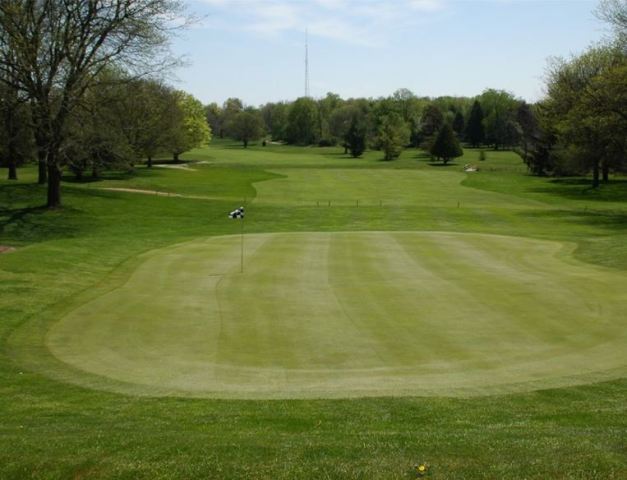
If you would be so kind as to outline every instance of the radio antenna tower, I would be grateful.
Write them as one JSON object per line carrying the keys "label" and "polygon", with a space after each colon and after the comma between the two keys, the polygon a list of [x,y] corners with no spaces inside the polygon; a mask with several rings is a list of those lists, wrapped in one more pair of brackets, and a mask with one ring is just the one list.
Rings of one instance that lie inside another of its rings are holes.
{"label": "radio antenna tower", "polygon": [[310,95],[309,82],[309,74],[308,53],[308,31],[306,28],[305,47],[305,97],[309,97]]}

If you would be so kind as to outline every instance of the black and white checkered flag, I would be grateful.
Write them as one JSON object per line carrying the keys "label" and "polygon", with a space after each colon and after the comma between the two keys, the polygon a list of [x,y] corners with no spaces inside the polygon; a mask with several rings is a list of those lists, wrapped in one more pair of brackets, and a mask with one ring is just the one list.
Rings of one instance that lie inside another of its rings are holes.
{"label": "black and white checkered flag", "polygon": [[242,206],[233,211],[229,213],[229,217],[232,219],[243,219],[244,217],[244,207]]}

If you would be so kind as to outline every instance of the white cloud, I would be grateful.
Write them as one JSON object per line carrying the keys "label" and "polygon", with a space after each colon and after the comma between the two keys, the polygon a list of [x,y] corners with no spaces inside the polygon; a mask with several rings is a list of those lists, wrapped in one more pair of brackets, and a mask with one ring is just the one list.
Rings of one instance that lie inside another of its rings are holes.
{"label": "white cloud", "polygon": [[304,32],[307,28],[311,36],[317,36],[355,45],[370,46],[380,45],[384,40],[387,31],[395,30],[426,19],[424,15],[418,20],[414,14],[418,10],[427,15],[446,8],[445,0],[311,0],[307,1],[287,0],[198,0],[209,7],[212,15],[224,15],[229,17],[229,22],[233,28],[250,31],[265,36],[275,36],[292,31]]}
{"label": "white cloud", "polygon": [[432,12],[436,11],[441,10],[445,7],[445,0],[409,0],[409,5],[412,9],[417,10],[428,12]]}

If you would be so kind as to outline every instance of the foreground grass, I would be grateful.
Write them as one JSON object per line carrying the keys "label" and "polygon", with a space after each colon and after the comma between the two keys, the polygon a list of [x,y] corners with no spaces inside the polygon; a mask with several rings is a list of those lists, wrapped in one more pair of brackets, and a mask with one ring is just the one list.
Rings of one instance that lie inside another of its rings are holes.
{"label": "foreground grass", "polygon": [[[36,208],[43,200],[43,189],[32,184],[34,171],[23,170],[20,184],[0,183],[0,243],[18,246],[18,251],[0,257],[0,349],[0,478],[413,478],[410,466],[424,460],[432,466],[432,478],[622,478],[627,477],[625,380],[575,387],[472,399],[428,398],[390,398],[346,400],[232,401],[134,397],[82,388],[63,381],[68,369],[55,363],[42,342],[49,326],[78,299],[123,279],[138,253],[203,236],[237,233],[237,224],[221,220],[239,199],[251,199],[266,179],[281,179],[282,168],[310,170],[311,175],[342,179],[325,170],[343,168],[387,172],[391,183],[398,179],[388,170],[436,170],[410,152],[390,165],[371,154],[361,161],[343,158],[334,150],[254,149],[250,152],[224,146],[190,154],[189,159],[214,162],[191,172],[161,169],[138,169],[137,175],[112,177],[97,184],[66,185],[63,211],[50,212]],[[261,195],[249,205],[248,231],[439,230],[499,233],[576,242],[578,258],[624,271],[627,266],[624,182],[616,182],[598,194],[588,192],[584,185],[569,185],[523,176],[520,163],[506,153],[489,155],[480,173],[463,181],[467,188],[451,186],[426,196],[404,192],[405,200],[377,205],[377,185],[365,193],[372,205],[350,205],[359,195],[365,201],[363,184],[344,188],[345,205],[323,186],[287,207]],[[212,197],[204,201],[98,190],[104,186],[154,189]],[[481,205],[457,206],[455,195],[481,195]],[[312,203],[318,197],[335,201],[325,209]],[[496,204],[486,203],[489,191],[497,193]],[[453,166],[452,177],[459,176],[460,165]],[[150,292],[150,281],[140,287]]]}

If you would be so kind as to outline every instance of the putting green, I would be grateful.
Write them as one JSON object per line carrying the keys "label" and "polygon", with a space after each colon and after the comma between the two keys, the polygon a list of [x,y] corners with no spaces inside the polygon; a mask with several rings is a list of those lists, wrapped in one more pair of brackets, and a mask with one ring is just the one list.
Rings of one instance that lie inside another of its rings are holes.
{"label": "putting green", "polygon": [[147,253],[125,284],[73,310],[52,327],[46,338],[48,348],[60,360],[78,369],[134,388],[137,393],[235,398],[346,397],[368,395],[477,395],[579,383],[625,375],[627,360],[627,275],[572,260],[568,244],[494,235],[429,232],[363,232],[359,233],[289,233],[246,235],[245,240],[245,273],[240,274],[240,237],[228,236],[199,240]]}

